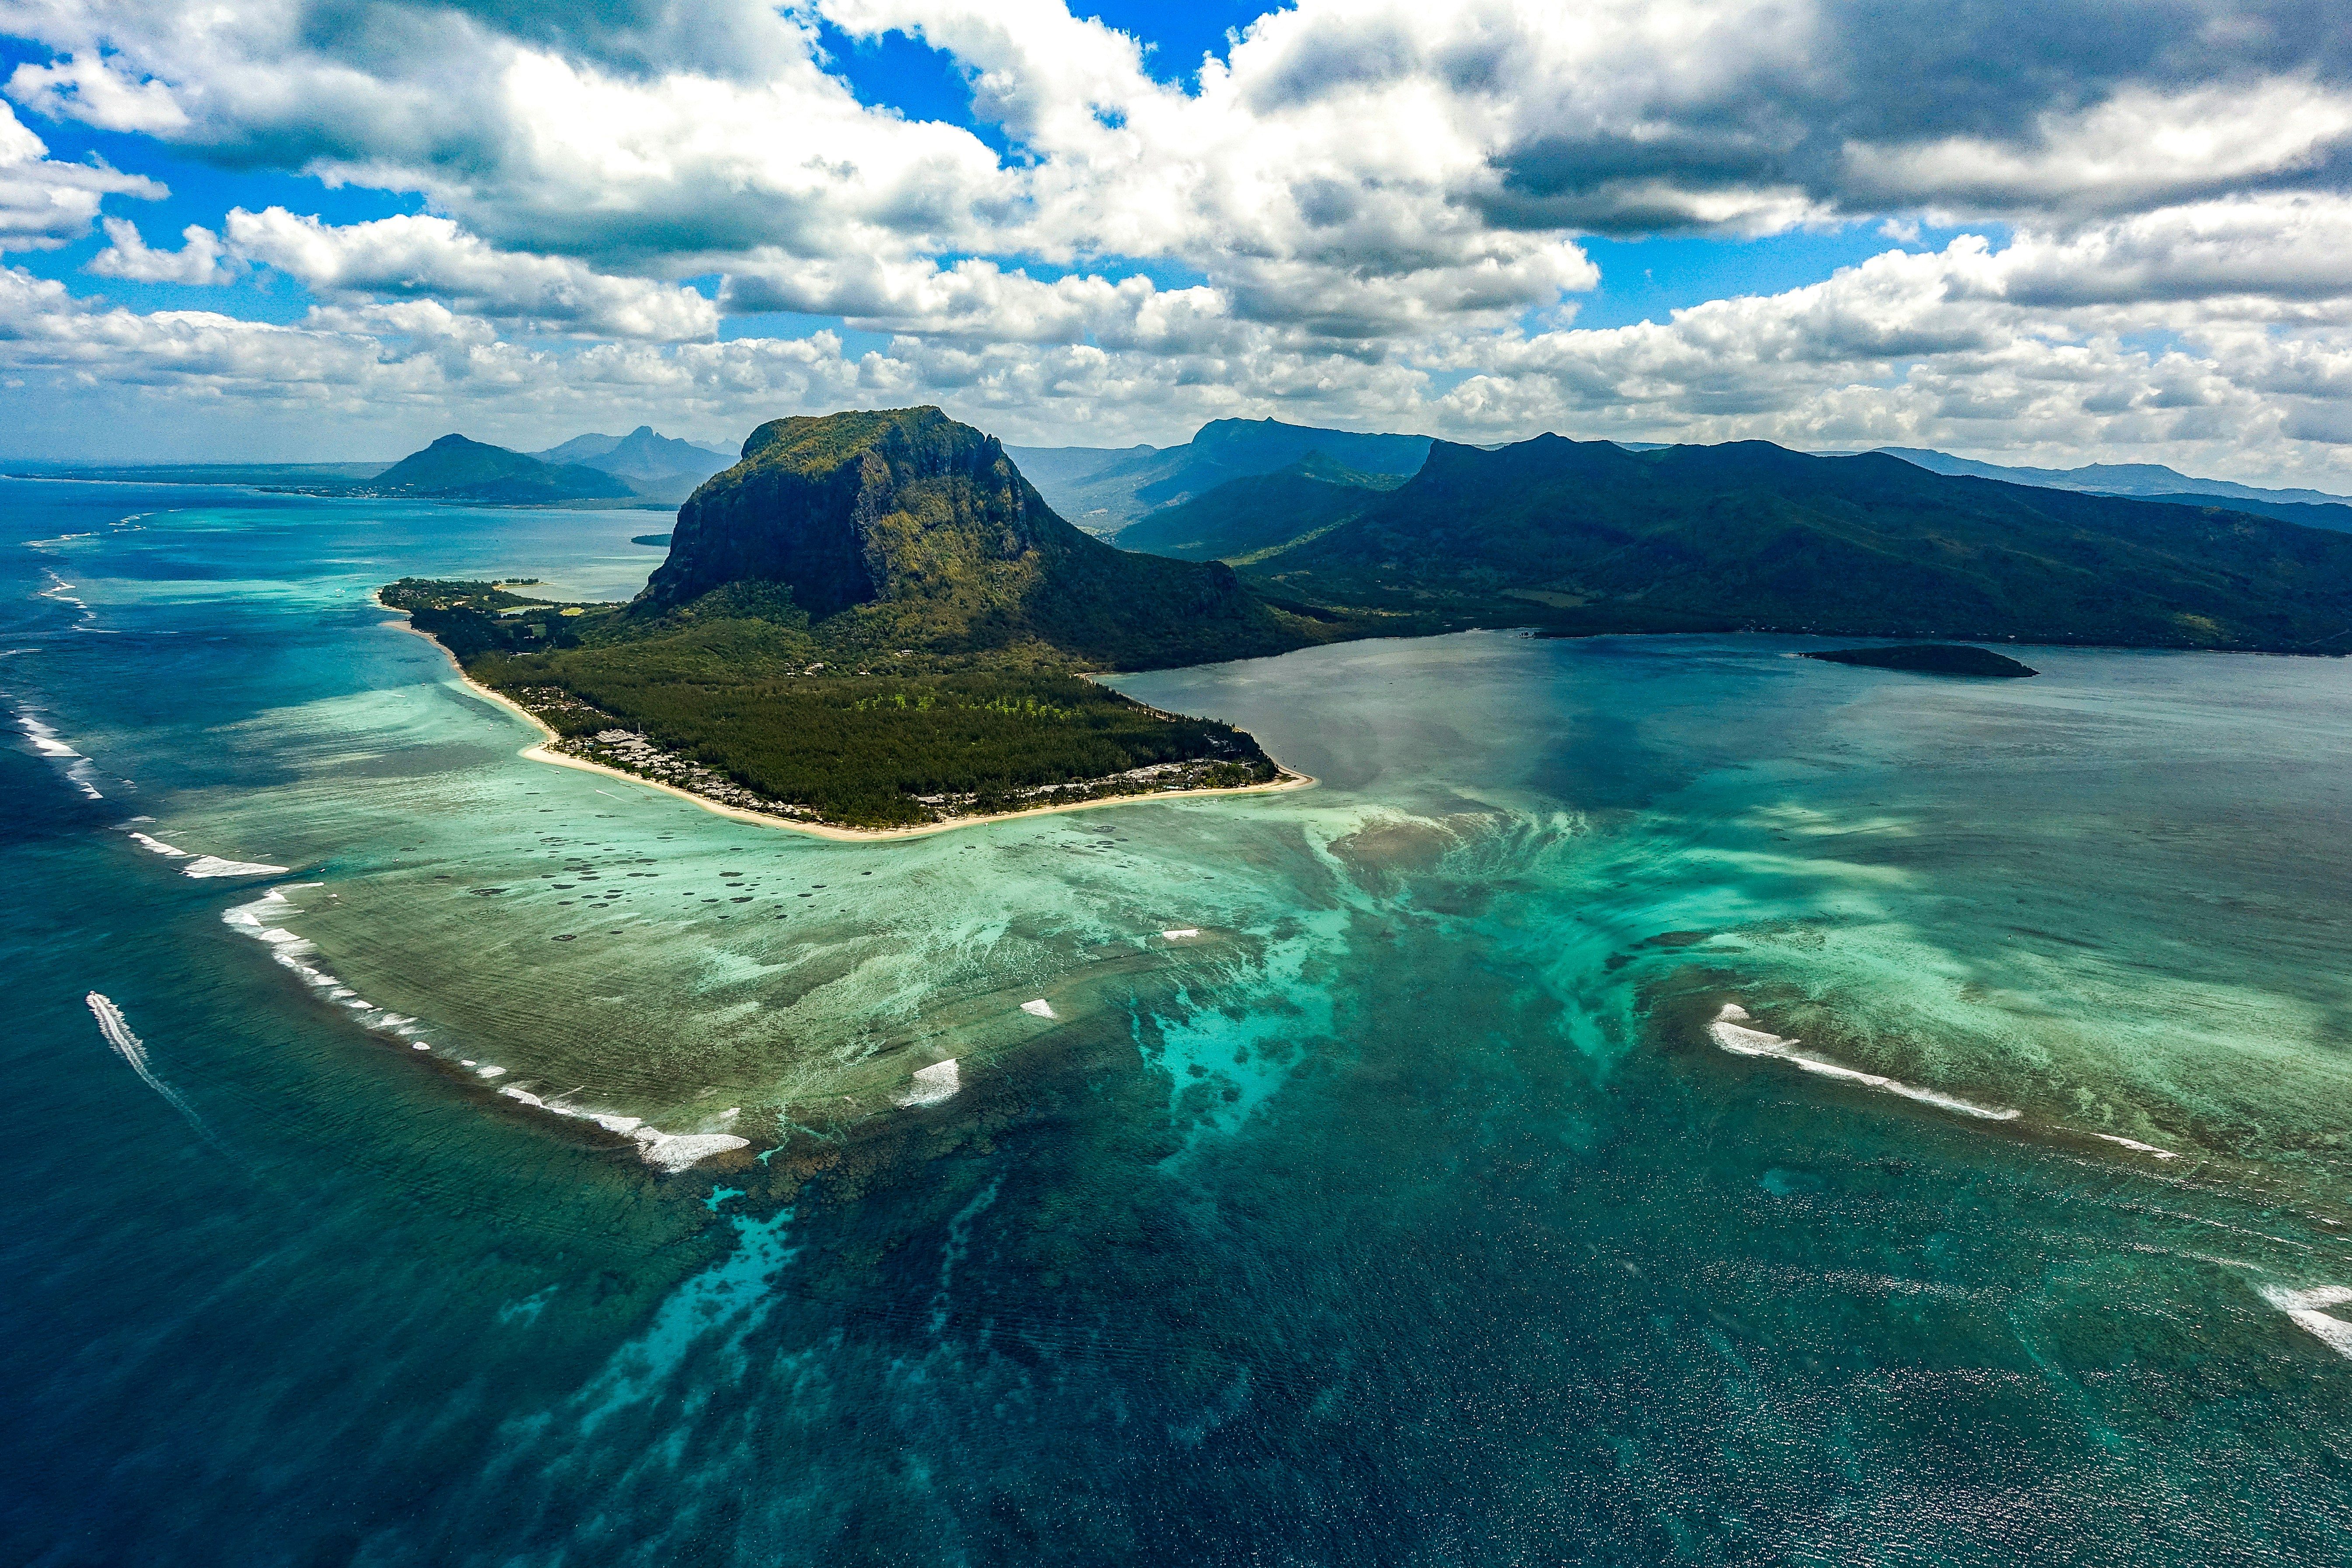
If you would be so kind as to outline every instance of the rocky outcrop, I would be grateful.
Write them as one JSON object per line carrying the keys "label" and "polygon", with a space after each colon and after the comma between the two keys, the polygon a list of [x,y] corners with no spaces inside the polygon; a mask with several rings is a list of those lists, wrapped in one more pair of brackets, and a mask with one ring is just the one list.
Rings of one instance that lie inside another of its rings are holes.
{"label": "rocky outcrop", "polygon": [[930,407],[780,419],[752,433],[737,465],[704,483],[680,510],[667,557],[635,605],[639,614],[667,614],[735,584],[782,584],[814,624],[858,611],[887,634],[934,652],[969,652],[1028,641],[1112,665],[1160,663],[1277,651],[1308,638],[1250,595],[1229,567],[1139,555],[1109,547],[1055,515],[992,438]]}

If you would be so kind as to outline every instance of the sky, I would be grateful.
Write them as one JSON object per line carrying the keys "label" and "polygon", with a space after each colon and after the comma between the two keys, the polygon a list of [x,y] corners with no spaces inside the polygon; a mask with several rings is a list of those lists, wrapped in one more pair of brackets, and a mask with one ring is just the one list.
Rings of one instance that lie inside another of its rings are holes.
{"label": "sky", "polygon": [[1212,417],[1253,417],[1494,443],[1545,433],[1648,441],[1772,440],[1813,451],[1915,445],[2013,463],[2164,462],[2195,474],[2352,493],[2352,34],[2340,0],[1304,0],[1272,11],[1223,0],[0,0],[0,458],[112,461],[391,459],[451,430],[526,449],[639,425],[724,446],[782,415],[931,404],[1018,445],[1172,445]]}

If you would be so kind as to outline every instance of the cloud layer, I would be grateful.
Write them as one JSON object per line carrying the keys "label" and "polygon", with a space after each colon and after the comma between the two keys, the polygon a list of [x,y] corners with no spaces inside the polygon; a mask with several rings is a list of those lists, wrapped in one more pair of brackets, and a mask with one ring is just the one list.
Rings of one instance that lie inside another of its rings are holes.
{"label": "cloud layer", "polygon": [[[0,27],[38,47],[6,88],[26,112],[135,135],[222,169],[294,172],[409,196],[423,212],[350,225],[256,202],[151,247],[128,206],[106,216],[98,278],[219,291],[217,310],[135,313],[17,274],[11,298],[49,324],[0,347],[12,376],[91,375],[128,397],[290,403],[407,428],[434,406],[546,435],[593,412],[660,418],[700,432],[833,401],[935,399],[1018,438],[1178,439],[1196,419],[1236,412],[1498,438],[1548,428],[1663,439],[1758,435],[1822,447],[1899,440],[2055,459],[2127,456],[2346,485],[2352,286],[2352,37],[2326,5],[2118,0],[2030,7],[1853,0],[1602,0],[1580,6],[1305,0],[1244,28],[1222,58],[1161,63],[1136,39],[1047,0],[818,0],[778,13],[756,0],[436,1],[0,0]],[[1718,299],[1626,328],[1580,330],[1578,302],[1604,281],[1584,241],[1661,233],[1757,236],[1886,219],[1973,231],[1931,253],[1904,247],[1805,288]],[[0,123],[0,247],[59,246],[91,232],[102,200],[160,196],[141,176],[59,161],[14,116]],[[971,89],[969,123],[929,121],[859,96],[837,52],[895,35],[946,54]],[[239,291],[279,278],[316,302],[294,325],[239,321]],[[726,320],[803,316],[782,340],[733,337]]]}

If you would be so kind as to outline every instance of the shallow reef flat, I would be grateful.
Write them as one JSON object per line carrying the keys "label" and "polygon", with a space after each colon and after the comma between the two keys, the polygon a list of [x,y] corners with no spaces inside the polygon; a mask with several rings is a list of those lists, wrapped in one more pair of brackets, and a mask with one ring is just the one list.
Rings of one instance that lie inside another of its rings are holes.
{"label": "shallow reef flat", "polygon": [[279,500],[245,510],[161,491],[78,512],[26,512],[1,674],[24,742],[0,755],[20,1028],[1,1049],[38,1126],[2,1237],[23,1264],[0,1314],[41,1423],[0,1425],[10,1538],[108,1560],[826,1562],[958,1555],[973,1563],[1310,1561],[1768,1560],[2332,1564],[2352,1524],[2336,1478],[2352,1394],[2342,938],[2347,669],[2341,661],[2032,649],[2032,681],[1898,681],[1802,659],[1809,638],[1446,637],[1111,679],[1139,701],[1243,724],[1317,788],[1005,820],[922,838],[843,844],[730,820],[637,783],[524,760],[532,731],[370,602],[416,555],[577,597],[626,597],[641,517],[516,518],[499,539],[471,511]]}

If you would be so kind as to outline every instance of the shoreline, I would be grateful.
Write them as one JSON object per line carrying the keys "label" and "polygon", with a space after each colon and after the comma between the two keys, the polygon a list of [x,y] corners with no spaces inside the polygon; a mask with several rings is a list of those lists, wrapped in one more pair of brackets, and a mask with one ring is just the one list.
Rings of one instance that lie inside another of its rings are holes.
{"label": "shoreline", "polygon": [[690,791],[549,749],[561,736],[537,716],[499,693],[473,680],[448,647],[377,599],[378,607],[400,618],[383,624],[423,639],[441,653],[465,688],[530,725],[544,737],[517,752],[528,761],[601,774],[680,798],[713,814],[754,825],[783,828],[834,842],[860,843],[920,837],[961,828],[1109,806],[1288,793],[1313,787],[1319,782],[1310,775],[1293,773],[1269,755],[1284,776],[1268,783],[1223,788],[1156,792],[1058,804],[996,814],[952,817],[942,821],[889,828],[857,828],[800,820],[730,805]]}

